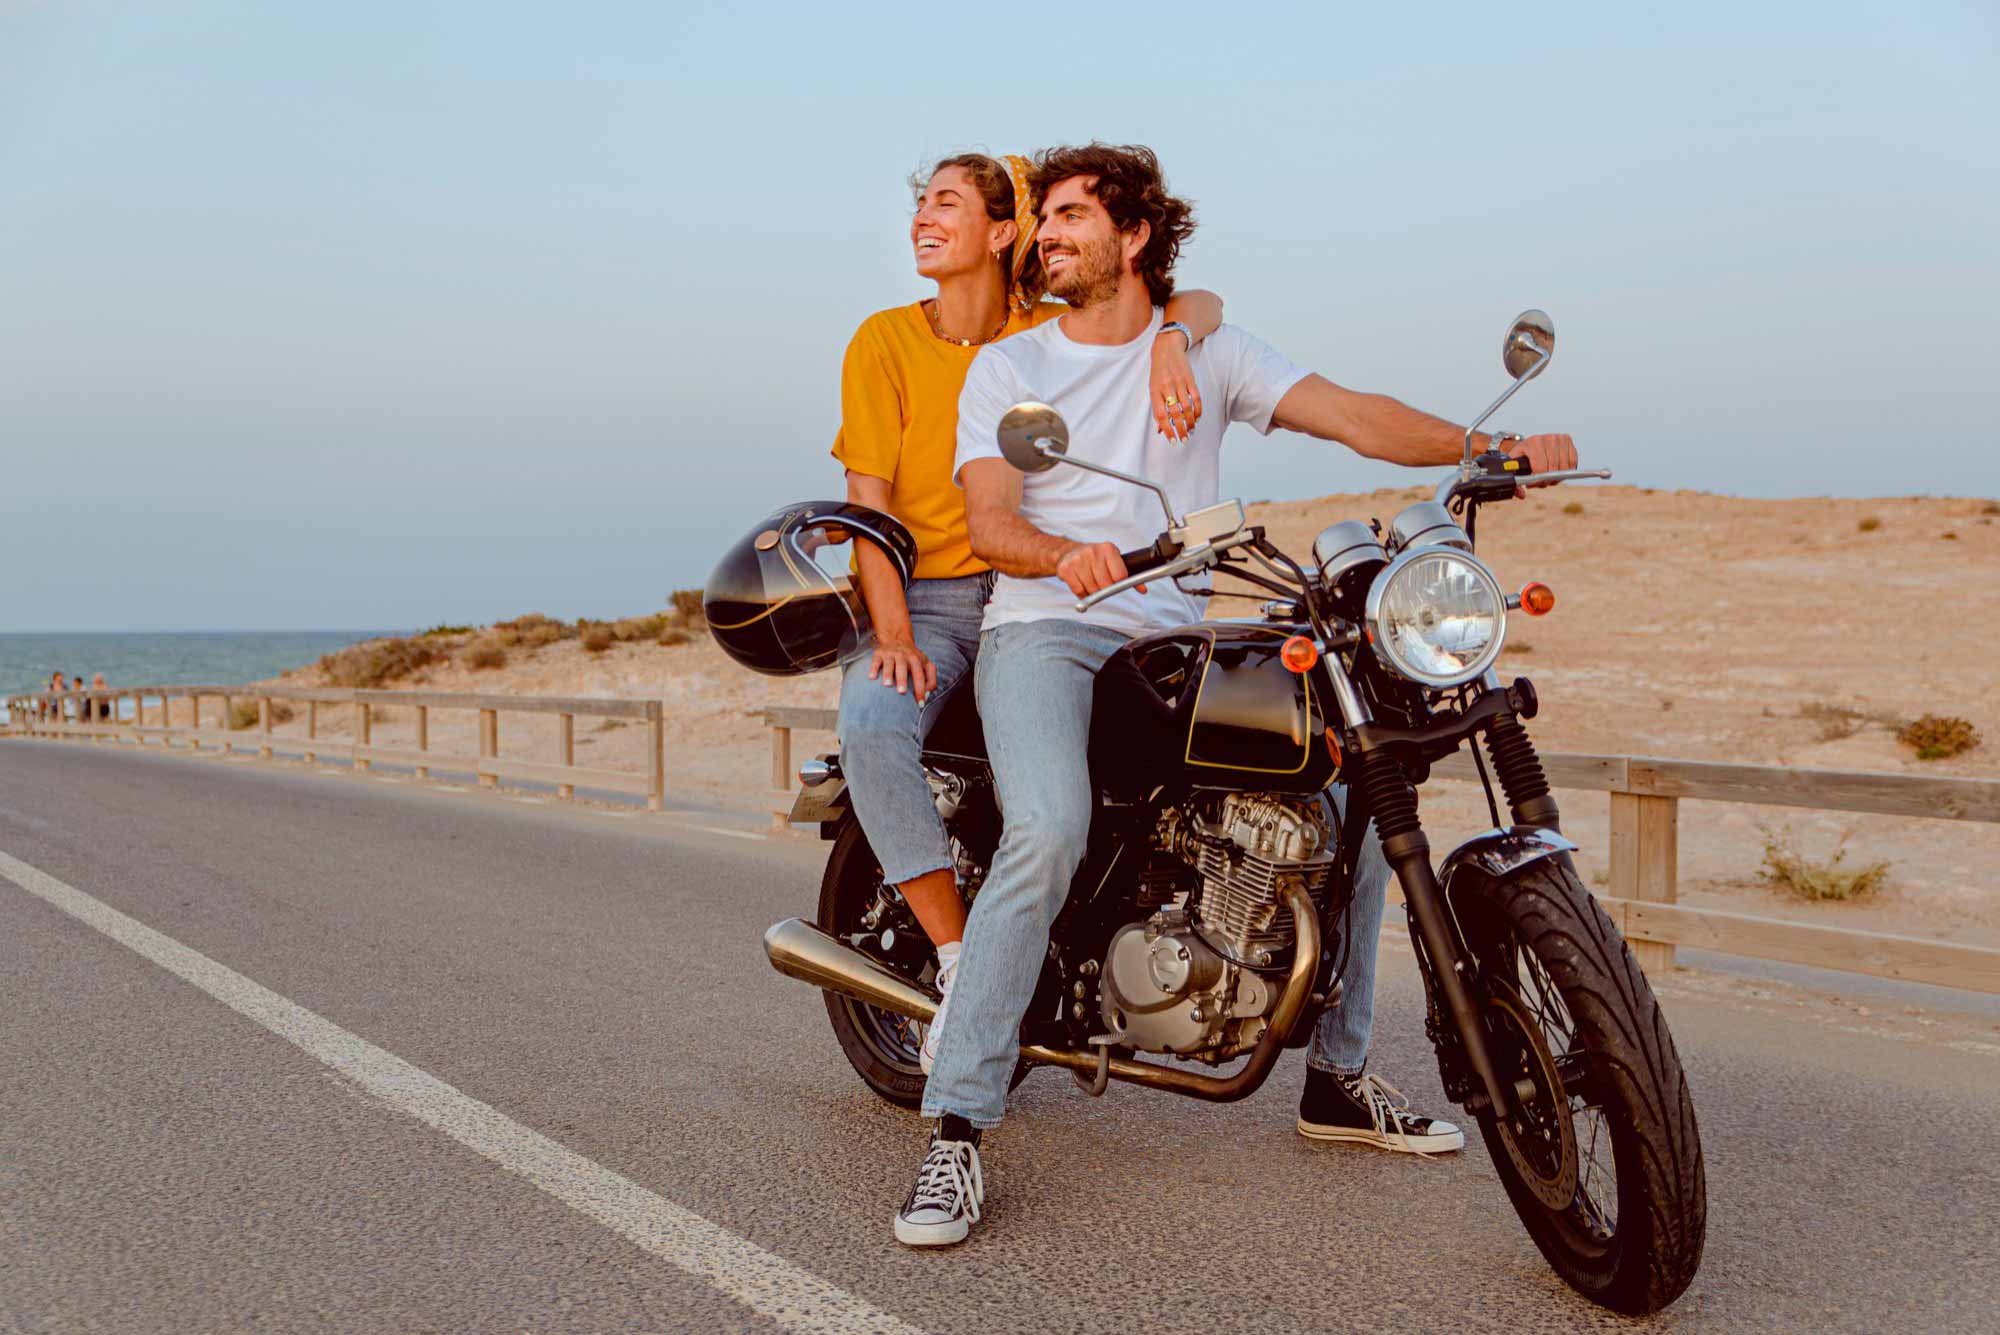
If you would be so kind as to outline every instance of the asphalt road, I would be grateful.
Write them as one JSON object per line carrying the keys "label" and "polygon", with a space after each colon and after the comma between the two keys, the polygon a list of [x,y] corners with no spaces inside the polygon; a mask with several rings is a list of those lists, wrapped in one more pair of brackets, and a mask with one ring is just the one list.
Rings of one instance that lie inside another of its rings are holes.
{"label": "asphalt road", "polygon": [[[833,1045],[818,996],[765,966],[759,936],[775,918],[810,912],[823,844],[759,835],[756,816],[579,810],[374,777],[9,739],[0,749],[0,1328],[19,1331],[648,1330],[1195,1331],[1580,1329],[1636,1325],[1585,1304],[1551,1276],[1507,1206],[1481,1144],[1441,1162],[1302,1143],[1290,1126],[1302,1066],[1294,1053],[1256,1098],[1221,1108],[1122,1087],[1092,1101],[1056,1071],[1035,1074],[986,1148],[987,1218],[964,1248],[917,1254],[894,1244],[889,1223],[922,1150],[917,1120],[869,1096]],[[1703,1272],[1657,1329],[1992,1330],[2000,1299],[2000,1035],[1990,1017],[1833,1001],[1775,983],[1685,971],[1658,981],[1695,1092],[1710,1172],[1710,1232]],[[1407,946],[1386,938],[1374,1066],[1424,1106],[1442,1109]]]}

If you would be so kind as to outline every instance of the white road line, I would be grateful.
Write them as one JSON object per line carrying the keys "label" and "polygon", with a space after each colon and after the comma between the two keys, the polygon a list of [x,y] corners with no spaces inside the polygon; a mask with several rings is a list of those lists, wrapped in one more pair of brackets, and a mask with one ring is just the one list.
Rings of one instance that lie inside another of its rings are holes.
{"label": "white road line", "polygon": [[789,1330],[817,1333],[884,1332],[888,1335],[922,1335],[921,1331],[732,1232],[537,1133],[436,1078],[299,1005],[32,866],[0,852],[0,876],[136,952],[319,1060],[389,1106],[429,1125],[630,1241]]}
{"label": "white road line", "polygon": [[735,838],[762,841],[764,836],[759,834],[706,825],[699,825],[692,828],[701,831]]}

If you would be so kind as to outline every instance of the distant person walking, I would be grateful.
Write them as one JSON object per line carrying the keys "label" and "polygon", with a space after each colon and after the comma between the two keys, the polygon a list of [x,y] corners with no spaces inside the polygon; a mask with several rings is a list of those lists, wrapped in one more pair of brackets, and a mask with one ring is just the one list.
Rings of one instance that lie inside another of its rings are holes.
{"label": "distant person walking", "polygon": [[61,696],[68,688],[63,674],[59,670],[52,673],[49,689],[51,696],[44,700],[43,717],[60,723],[64,716],[64,708]]}
{"label": "distant person walking", "polygon": [[[113,721],[113,703],[107,698],[99,697],[94,702],[96,717],[101,721]],[[92,690],[103,691],[109,689],[104,675],[100,672],[93,675]]]}

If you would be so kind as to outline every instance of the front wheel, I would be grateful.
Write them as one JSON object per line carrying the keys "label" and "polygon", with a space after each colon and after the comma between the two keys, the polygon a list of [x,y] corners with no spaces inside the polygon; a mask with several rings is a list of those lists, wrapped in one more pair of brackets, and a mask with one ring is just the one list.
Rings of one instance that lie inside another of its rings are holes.
{"label": "front wheel", "polygon": [[1486,881],[1456,906],[1477,962],[1489,1044],[1503,1075],[1536,1092],[1507,1122],[1481,1114],[1480,1127],[1511,1201],[1545,1258],[1567,1283],[1601,1305],[1635,1316],[1660,1310],[1684,1292],[1698,1268],[1705,1240],[1705,1168],[1688,1085],[1658,1001],[1621,936],[1563,856],[1534,864],[1507,881]]}

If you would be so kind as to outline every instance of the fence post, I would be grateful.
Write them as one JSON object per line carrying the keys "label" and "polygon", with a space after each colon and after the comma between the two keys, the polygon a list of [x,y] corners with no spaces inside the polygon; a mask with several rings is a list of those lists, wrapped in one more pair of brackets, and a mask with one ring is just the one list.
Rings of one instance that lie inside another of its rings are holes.
{"label": "fence post", "polygon": [[[318,700],[312,699],[307,701],[306,737],[309,743],[317,738],[317,724]],[[317,749],[309,745],[304,752],[304,763],[315,764],[317,760]]]}
{"label": "fence post", "polygon": [[[416,716],[416,744],[419,752],[426,752],[428,748],[428,706],[418,704],[415,708]],[[427,779],[430,773],[428,765],[420,765],[416,767],[415,774],[418,779]]]}
{"label": "fence post", "polygon": [[229,736],[233,722],[234,698],[224,693],[222,697],[222,716],[221,720],[222,736],[222,751],[225,756],[233,754]]}
{"label": "fence post", "polygon": [[[1672,904],[1677,901],[1677,858],[1678,798],[1614,792],[1610,793],[1610,890],[1616,898]],[[1642,969],[1650,971],[1673,968],[1676,948],[1671,944],[1633,938],[1628,941]]]}
{"label": "fence post", "polygon": [[774,789],[785,791],[790,790],[792,769],[791,760],[791,729],[787,726],[773,724],[771,742],[771,782]]}
{"label": "fence post", "polygon": [[[559,714],[559,763],[566,768],[574,768],[574,714],[567,712]],[[562,783],[557,786],[558,799],[574,800],[574,785],[567,783]]]}
{"label": "fence post", "polygon": [[198,753],[201,748],[198,732],[200,727],[200,696],[198,692],[190,691],[189,696],[191,711],[190,736],[190,749]]}
{"label": "fence post", "polygon": [[[479,712],[479,755],[482,760],[496,759],[498,754],[497,709],[482,708]],[[482,772],[478,776],[479,786],[486,788],[496,788],[498,784],[498,775]]]}
{"label": "fence post", "polygon": [[259,752],[260,758],[268,760],[274,758],[271,744],[272,728],[272,718],[271,699],[267,696],[260,696],[258,700],[259,706],[259,722],[261,737]]}
{"label": "fence post", "polygon": [[367,772],[371,763],[362,751],[371,744],[370,705],[357,693],[354,703],[355,709],[355,740],[354,769],[358,772]]}
{"label": "fence post", "polygon": [[664,807],[664,746],[663,701],[649,699],[647,703],[648,749],[650,773],[647,807],[653,811],[662,811]]}

